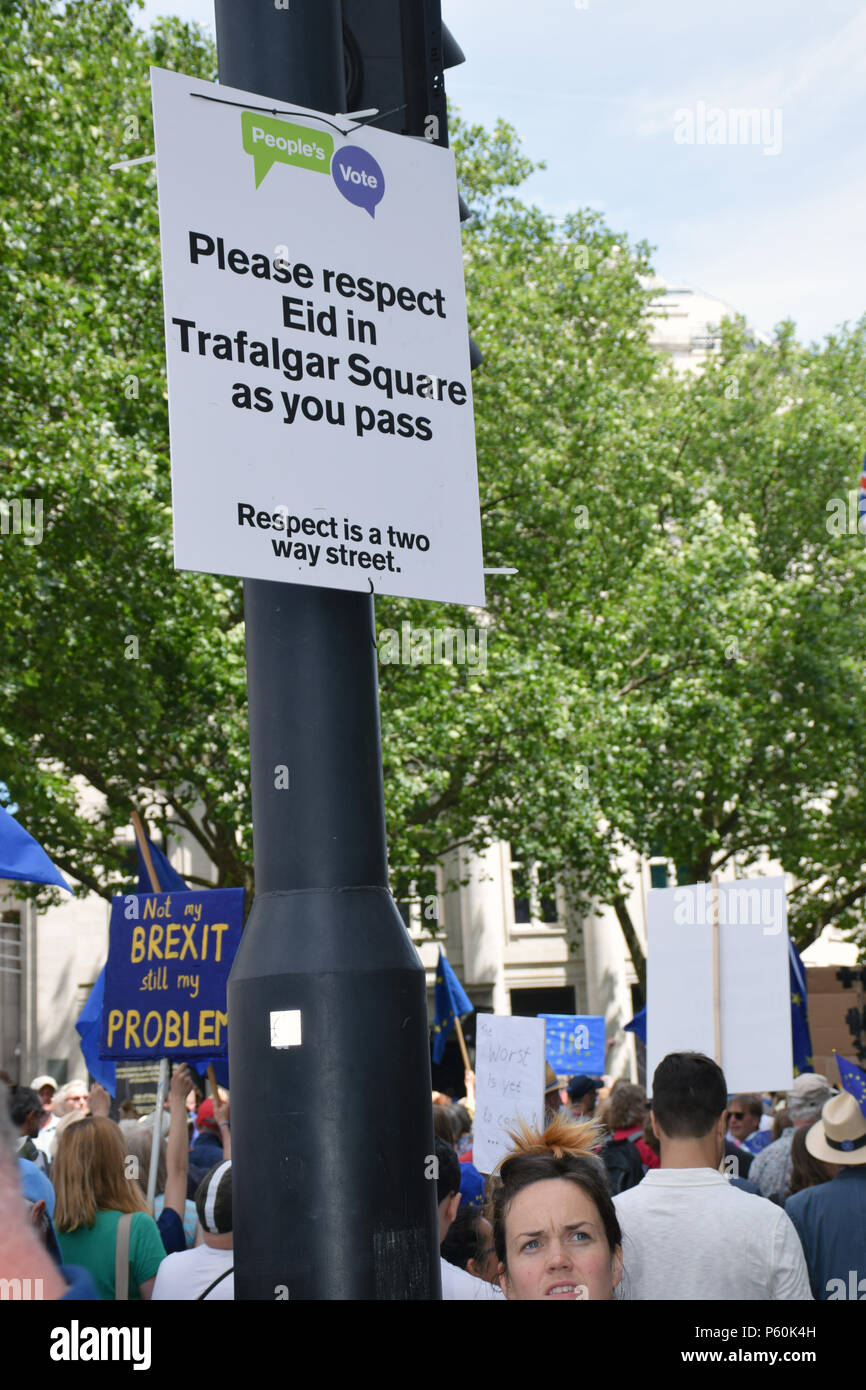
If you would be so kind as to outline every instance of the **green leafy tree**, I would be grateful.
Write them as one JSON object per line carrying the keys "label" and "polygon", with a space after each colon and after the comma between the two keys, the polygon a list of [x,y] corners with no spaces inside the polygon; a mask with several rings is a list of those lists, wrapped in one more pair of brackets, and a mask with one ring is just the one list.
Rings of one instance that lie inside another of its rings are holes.
{"label": "green leafy tree", "polygon": [[866,422],[866,326],[844,332],[821,348],[797,346],[790,325],[782,325],[774,346],[756,348],[740,323],[726,325],[720,350],[695,377],[661,384],[659,454],[665,462],[666,484],[641,505],[647,544],[632,581],[642,603],[603,609],[593,654],[600,726],[608,749],[598,805],[626,843],[643,855],[663,852],[689,880],[707,880],[736,861],[742,869],[769,858],[797,877],[790,903],[792,931],[801,945],[815,938],[829,921],[862,932],[866,866],[862,837],[864,807],[858,778],[857,700],[865,679],[864,537],[832,527],[833,499],[848,498]]}

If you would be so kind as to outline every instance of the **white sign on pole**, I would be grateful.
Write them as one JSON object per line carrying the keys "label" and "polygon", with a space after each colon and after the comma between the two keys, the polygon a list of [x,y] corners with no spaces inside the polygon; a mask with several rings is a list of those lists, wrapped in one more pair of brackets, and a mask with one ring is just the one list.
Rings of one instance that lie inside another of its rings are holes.
{"label": "white sign on pole", "polygon": [[[721,1063],[729,1093],[788,1089],[793,1082],[791,1007],[785,878],[781,876],[719,883]],[[647,1073],[650,1078],[659,1062],[671,1051],[696,1051],[714,1057],[713,960],[712,932],[714,892],[708,883],[649,891],[647,898]]]}
{"label": "white sign on pole", "polygon": [[151,69],[165,308],[176,566],[182,569],[482,605],[484,593],[468,340],[455,166],[450,150],[184,75]]}
{"label": "white sign on pole", "polygon": [[520,1121],[536,1129],[544,1128],[545,1024],[543,1019],[478,1014],[476,1028],[476,1106],[473,1136],[473,1163],[483,1173],[490,1174],[512,1146],[507,1132],[514,1129]]}

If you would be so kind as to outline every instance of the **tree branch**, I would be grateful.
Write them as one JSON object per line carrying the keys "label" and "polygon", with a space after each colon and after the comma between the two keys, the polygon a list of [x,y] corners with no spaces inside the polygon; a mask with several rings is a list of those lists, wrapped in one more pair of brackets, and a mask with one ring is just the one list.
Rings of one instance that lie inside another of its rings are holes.
{"label": "tree branch", "polygon": [[677,671],[702,664],[700,657],[688,658],[681,662],[672,664],[659,672],[654,672],[627,682],[625,686],[616,691],[617,698],[621,697],[646,684],[657,681],[666,679]]}
{"label": "tree branch", "polygon": [[613,899],[613,906],[622,929],[633,965],[638,978],[643,1004],[646,1000],[646,959],[636,930],[630,916],[625,897],[620,895]]}

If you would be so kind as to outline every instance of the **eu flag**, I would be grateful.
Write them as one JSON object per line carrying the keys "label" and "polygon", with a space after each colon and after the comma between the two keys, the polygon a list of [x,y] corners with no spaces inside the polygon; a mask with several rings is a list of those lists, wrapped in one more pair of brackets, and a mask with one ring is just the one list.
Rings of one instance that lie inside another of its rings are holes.
{"label": "eu flag", "polygon": [[624,1026],[624,1031],[630,1031],[646,1045],[646,1005]]}
{"label": "eu flag", "polygon": [[104,998],[105,974],[105,966],[103,966],[77,1021],[75,1026],[81,1040],[80,1045],[90,1075],[113,1096],[116,1094],[116,1064],[113,1060],[100,1058],[98,1054]]}
{"label": "eu flag", "polygon": [[432,1054],[433,1060],[437,1065],[442,1061],[447,1037],[453,1026],[456,1017],[472,1012],[474,1007],[466,995],[461,985],[440,948],[439,958],[435,980],[434,1001],[435,1009],[432,1027],[434,1035]]}
{"label": "eu flag", "polygon": [[866,1072],[854,1063],[848,1061],[836,1053],[836,1059],[839,1071],[842,1087],[856,1098],[862,1112],[866,1118]]}
{"label": "eu flag", "polygon": [[5,879],[44,883],[59,886],[71,892],[69,885],[38,843],[4,808],[0,807],[0,878]]}
{"label": "eu flag", "polygon": [[798,952],[789,938],[789,955],[792,1035],[793,1069],[794,1075],[813,1071],[812,1047],[807,1012],[807,999],[805,970]]}
{"label": "eu flag", "polygon": [[[188,885],[172,866],[161,850],[147,838],[147,844],[159,885],[159,892],[179,892],[188,891]],[[138,866],[139,874],[136,893],[140,895],[154,892],[141,850],[137,843]]]}

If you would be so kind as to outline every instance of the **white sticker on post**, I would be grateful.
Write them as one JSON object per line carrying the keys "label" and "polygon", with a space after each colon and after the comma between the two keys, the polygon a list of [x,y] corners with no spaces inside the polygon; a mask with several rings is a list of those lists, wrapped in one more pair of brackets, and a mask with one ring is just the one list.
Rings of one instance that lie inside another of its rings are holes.
{"label": "white sticker on post", "polygon": [[301,1045],[301,1010],[285,1010],[283,1011],[270,1011],[270,1032],[272,1048],[285,1048]]}

